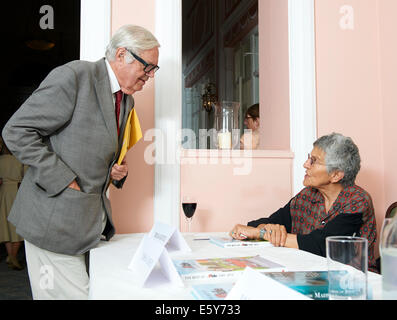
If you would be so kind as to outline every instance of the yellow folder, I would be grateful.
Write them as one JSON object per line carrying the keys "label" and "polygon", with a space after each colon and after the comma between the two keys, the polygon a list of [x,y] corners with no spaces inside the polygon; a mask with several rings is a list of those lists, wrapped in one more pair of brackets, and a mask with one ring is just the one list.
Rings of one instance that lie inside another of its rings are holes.
{"label": "yellow folder", "polygon": [[117,164],[120,165],[122,162],[128,150],[134,146],[142,137],[142,133],[140,124],[135,108],[133,108],[130,113],[128,118],[124,132],[122,146]]}

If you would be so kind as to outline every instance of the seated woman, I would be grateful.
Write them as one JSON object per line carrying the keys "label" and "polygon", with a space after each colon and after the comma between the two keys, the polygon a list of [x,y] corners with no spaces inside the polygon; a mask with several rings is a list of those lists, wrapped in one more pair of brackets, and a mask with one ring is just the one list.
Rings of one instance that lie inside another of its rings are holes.
{"label": "seated woman", "polygon": [[326,256],[326,236],[350,236],[354,235],[368,239],[368,269],[377,272],[374,254],[374,249],[376,241],[376,223],[372,201],[370,195],[363,189],[355,184],[355,179],[360,169],[360,157],[358,148],[351,139],[340,134],[334,133],[320,138],[313,143],[314,148],[304,164],[306,171],[303,183],[305,188],[289,201],[287,205],[274,213],[269,217],[249,222],[248,226],[236,225],[230,233],[233,238],[241,240],[245,238],[254,239],[262,239],[270,241],[274,245],[301,249],[322,256]]}
{"label": "seated woman", "polygon": [[247,149],[258,149],[260,140],[259,138],[260,136],[259,129],[260,125],[259,108],[259,104],[254,104],[247,109],[244,121],[244,125],[249,129],[241,136],[240,141],[240,150]]}

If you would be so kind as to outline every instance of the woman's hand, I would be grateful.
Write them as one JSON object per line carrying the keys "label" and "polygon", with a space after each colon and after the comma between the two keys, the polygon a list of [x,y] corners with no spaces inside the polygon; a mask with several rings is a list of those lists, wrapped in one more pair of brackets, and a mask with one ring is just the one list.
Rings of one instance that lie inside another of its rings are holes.
{"label": "woman's hand", "polygon": [[274,246],[279,247],[279,246],[284,247],[286,243],[288,234],[284,225],[272,224],[263,224],[256,227],[260,229],[264,228],[266,231],[264,234],[264,240],[271,242]]}
{"label": "woman's hand", "polygon": [[238,224],[230,231],[229,235],[235,239],[239,240],[250,239],[258,239],[259,235],[259,229],[257,228],[246,226],[239,224]]}

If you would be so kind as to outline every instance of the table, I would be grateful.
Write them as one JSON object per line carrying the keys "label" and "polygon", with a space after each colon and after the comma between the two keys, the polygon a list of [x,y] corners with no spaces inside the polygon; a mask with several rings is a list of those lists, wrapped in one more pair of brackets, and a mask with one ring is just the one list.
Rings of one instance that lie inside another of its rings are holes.
{"label": "table", "polygon": [[[173,287],[164,281],[154,288],[147,287],[139,288],[133,284],[133,273],[128,267],[142,239],[144,234],[128,234],[124,235],[116,235],[108,242],[101,241],[97,248],[90,251],[90,283],[89,298],[97,300],[111,300],[115,299],[120,300],[194,300],[190,292],[190,286],[187,285],[183,288]],[[296,249],[280,247],[253,247],[223,248],[215,245],[206,240],[197,239],[207,239],[211,236],[225,236],[227,233],[182,233],[192,251],[187,253],[180,253],[174,252],[170,254],[172,259],[190,259],[247,256],[259,254],[264,257],[285,266],[288,271],[318,271],[327,270],[327,262],[326,258]],[[380,300],[382,296],[381,286],[382,276],[368,271],[368,284],[372,291],[374,300]]]}

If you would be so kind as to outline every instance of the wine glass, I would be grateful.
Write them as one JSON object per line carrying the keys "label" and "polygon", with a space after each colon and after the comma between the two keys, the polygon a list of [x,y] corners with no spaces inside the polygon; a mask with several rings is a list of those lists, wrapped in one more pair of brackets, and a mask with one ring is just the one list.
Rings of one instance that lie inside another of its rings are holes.
{"label": "wine glass", "polygon": [[182,206],[185,217],[188,224],[188,232],[192,231],[191,230],[191,224],[193,217],[194,214],[197,207],[197,202],[193,197],[187,196],[183,196],[182,202]]}

